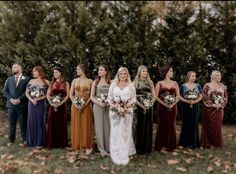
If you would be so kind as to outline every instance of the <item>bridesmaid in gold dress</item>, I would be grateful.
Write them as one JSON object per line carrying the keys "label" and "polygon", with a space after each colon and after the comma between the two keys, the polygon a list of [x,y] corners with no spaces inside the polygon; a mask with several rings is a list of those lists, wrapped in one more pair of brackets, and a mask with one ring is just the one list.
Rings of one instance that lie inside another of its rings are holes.
{"label": "bridesmaid in gold dress", "polygon": [[88,158],[83,154],[88,155],[92,153],[94,141],[93,140],[93,134],[94,136],[93,129],[92,108],[90,98],[90,92],[91,86],[93,82],[92,80],[87,78],[86,73],[86,69],[84,65],[83,64],[79,64],[76,70],[78,77],[73,80],[71,86],[70,94],[70,98],[72,102],[71,111],[71,141],[72,149],[75,150],[79,150],[80,152],[81,158]]}

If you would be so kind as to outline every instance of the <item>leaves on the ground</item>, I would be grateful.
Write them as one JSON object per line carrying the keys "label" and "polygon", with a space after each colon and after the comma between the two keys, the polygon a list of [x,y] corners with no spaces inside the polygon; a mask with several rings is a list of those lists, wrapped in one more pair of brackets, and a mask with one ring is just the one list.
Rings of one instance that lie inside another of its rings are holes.
{"label": "leaves on the ground", "polygon": [[157,168],[157,166],[155,165],[148,164],[147,166],[150,168]]}
{"label": "leaves on the ground", "polygon": [[215,157],[214,160],[214,164],[218,167],[222,166],[221,165],[221,160],[219,158]]}
{"label": "leaves on the ground", "polygon": [[214,171],[212,167],[210,166],[207,167],[207,172],[210,173]]}
{"label": "leaves on the ground", "polygon": [[108,171],[110,169],[106,166],[102,165],[100,165],[100,168],[104,171]]}
{"label": "leaves on the ground", "polygon": [[61,169],[55,169],[54,172],[54,174],[65,174],[65,172]]}
{"label": "leaves on the ground", "polygon": [[167,164],[170,165],[174,165],[180,163],[180,161],[176,159],[172,160],[167,160]]}
{"label": "leaves on the ground", "polygon": [[177,167],[176,170],[182,172],[187,172],[187,169],[183,167]]}
{"label": "leaves on the ground", "polygon": [[189,158],[184,161],[188,164],[191,164],[192,163],[194,158]]}
{"label": "leaves on the ground", "polygon": [[174,156],[177,156],[179,154],[176,152],[172,152],[173,157]]}

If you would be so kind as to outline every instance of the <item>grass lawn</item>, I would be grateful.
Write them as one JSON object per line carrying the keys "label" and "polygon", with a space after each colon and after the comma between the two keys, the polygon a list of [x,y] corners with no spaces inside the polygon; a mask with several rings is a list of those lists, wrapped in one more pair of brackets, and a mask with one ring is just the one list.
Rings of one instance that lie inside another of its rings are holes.
{"label": "grass lawn", "polygon": [[[223,149],[200,149],[194,150],[179,148],[174,152],[166,154],[155,152],[148,156],[138,156],[131,160],[129,164],[125,166],[117,166],[112,163],[109,158],[101,158],[96,150],[89,158],[90,159],[80,161],[77,154],[69,148],[65,149],[66,150],[60,149],[47,150],[45,149],[39,150],[26,147],[22,147],[18,144],[22,141],[20,139],[19,128],[17,128],[17,140],[13,145],[9,146],[7,136],[8,124],[6,114],[3,110],[0,113],[0,174],[9,173],[31,174],[34,173],[45,174],[49,173],[62,174],[98,174],[102,173],[121,174],[171,174],[176,173],[199,174],[211,173],[213,174],[220,173],[236,174],[236,126],[223,126],[224,141],[225,145]],[[177,139],[179,134],[179,126],[177,126]],[[155,136],[155,130],[154,132],[154,138]]]}

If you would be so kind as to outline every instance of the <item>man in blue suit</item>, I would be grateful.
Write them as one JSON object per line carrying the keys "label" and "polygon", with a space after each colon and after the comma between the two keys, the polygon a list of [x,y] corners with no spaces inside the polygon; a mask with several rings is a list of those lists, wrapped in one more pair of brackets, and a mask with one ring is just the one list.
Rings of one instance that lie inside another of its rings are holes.
{"label": "man in blue suit", "polygon": [[28,101],[25,95],[26,88],[29,81],[29,77],[23,75],[22,72],[22,67],[20,64],[16,63],[12,65],[12,70],[13,76],[8,77],[4,85],[4,89],[3,91],[4,95],[7,99],[7,103],[6,106],[8,110],[9,131],[8,137],[10,142],[10,144],[14,142],[16,137],[16,129],[17,121],[18,119],[21,131],[22,142],[25,144],[26,140],[26,136],[27,118],[27,111]]}

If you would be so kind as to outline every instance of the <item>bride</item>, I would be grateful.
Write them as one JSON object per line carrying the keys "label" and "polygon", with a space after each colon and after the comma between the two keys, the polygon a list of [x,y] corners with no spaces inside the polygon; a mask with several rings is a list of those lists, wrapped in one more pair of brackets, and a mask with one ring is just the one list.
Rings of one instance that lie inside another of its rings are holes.
{"label": "bride", "polygon": [[129,156],[134,155],[136,152],[132,135],[133,108],[136,101],[136,93],[135,88],[132,82],[131,82],[129,73],[127,68],[121,67],[118,71],[109,89],[108,97],[108,101],[110,105],[110,109],[109,113],[111,130],[110,131],[110,155],[113,162],[118,165],[122,164],[124,165],[128,164],[129,160]]}

